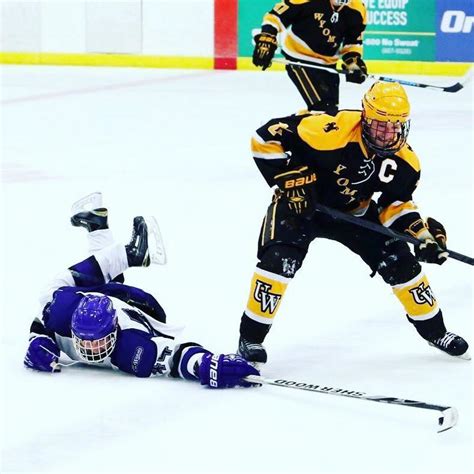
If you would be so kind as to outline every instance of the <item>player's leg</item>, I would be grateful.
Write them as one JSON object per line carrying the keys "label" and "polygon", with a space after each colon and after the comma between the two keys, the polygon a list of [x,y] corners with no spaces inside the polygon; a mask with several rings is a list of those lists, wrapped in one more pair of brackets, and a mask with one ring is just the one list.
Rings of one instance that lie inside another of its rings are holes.
{"label": "player's leg", "polygon": [[250,291],[246,308],[241,318],[238,353],[248,360],[255,363],[265,363],[267,359],[267,354],[262,344],[272,325],[279,308],[287,286],[301,266],[306,254],[310,239],[304,236],[310,235],[310,231],[306,227],[310,225],[306,219],[290,216],[285,216],[285,210],[280,208],[276,199],[269,207],[263,222],[259,238],[258,263],[251,281]]}
{"label": "player's leg", "polygon": [[83,227],[88,231],[87,238],[88,236],[89,251],[91,254],[105,247],[114,243],[114,239],[111,231],[108,225],[108,209],[103,206],[103,200],[101,192],[95,192],[81,198],[72,205],[71,214],[71,224],[76,227]]}
{"label": "player's leg", "polygon": [[311,68],[306,68],[299,66],[287,65],[286,68],[288,74],[303,98],[307,106],[308,110],[325,112],[333,115],[338,112],[339,102],[339,89],[340,79],[338,74],[333,73]]}
{"label": "player's leg", "polygon": [[92,254],[89,258],[69,268],[77,286],[89,286],[106,283],[110,281],[124,282],[123,273],[128,267],[146,267],[153,263],[165,264],[166,260],[164,246],[156,219],[152,217],[146,218],[139,216],[134,218],[132,236],[130,242],[125,245],[115,242],[108,225],[108,210],[102,206],[102,194],[97,192],[88,195],[73,204],[71,222],[73,226],[86,228],[88,231],[89,249]]}
{"label": "player's leg", "polygon": [[[399,241],[395,241],[381,234],[346,223],[338,223],[333,230],[333,240],[337,240],[359,255],[371,268],[374,273],[378,273],[392,288],[395,295],[403,306],[409,321],[413,324],[419,335],[433,346],[453,356],[459,356],[465,354],[468,348],[467,342],[461,337],[446,330],[442,312],[432,290],[429,282],[420,265],[406,243]],[[373,205],[365,217],[377,223],[378,217]]]}

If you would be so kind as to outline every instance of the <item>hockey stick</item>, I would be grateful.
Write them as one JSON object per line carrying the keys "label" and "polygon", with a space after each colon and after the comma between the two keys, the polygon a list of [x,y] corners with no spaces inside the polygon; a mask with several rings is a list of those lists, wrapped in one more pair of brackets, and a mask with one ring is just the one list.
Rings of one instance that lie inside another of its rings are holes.
{"label": "hockey stick", "polygon": [[[446,92],[454,93],[457,92],[463,88],[465,83],[471,78],[470,70],[464,77],[462,81],[446,87],[426,84],[383,76],[379,76],[371,74],[367,74],[367,77],[377,80],[387,82],[398,82],[399,84],[409,86],[421,88],[429,88]],[[304,63],[283,59],[278,59],[273,59],[274,62],[286,65],[290,65],[323,70],[337,74],[345,75],[349,74],[349,71],[327,67],[328,66],[319,65],[308,63]]]}
{"label": "hockey stick", "polygon": [[[369,221],[326,206],[315,202],[314,206],[317,212],[322,212],[333,217],[365,228],[411,244],[417,245],[421,243],[418,239],[409,235],[400,233],[387,228],[382,225],[375,223]],[[449,257],[470,265],[474,265],[474,258],[470,257],[448,249],[446,249]]]}
{"label": "hockey stick", "polygon": [[419,401],[403,399],[394,397],[378,396],[374,396],[368,395],[363,392],[349,390],[289,380],[283,379],[269,379],[259,376],[251,375],[244,378],[247,382],[263,384],[308,391],[319,393],[359,399],[376,402],[417,408],[435,411],[438,415],[438,433],[443,432],[455,426],[458,419],[458,411],[453,407],[436,405]]}

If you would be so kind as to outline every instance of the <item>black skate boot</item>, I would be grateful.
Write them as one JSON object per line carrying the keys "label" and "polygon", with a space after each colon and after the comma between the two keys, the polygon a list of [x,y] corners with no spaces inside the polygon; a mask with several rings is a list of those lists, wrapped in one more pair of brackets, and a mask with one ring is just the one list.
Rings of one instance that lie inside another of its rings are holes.
{"label": "black skate boot", "polygon": [[241,356],[253,365],[257,367],[261,364],[265,364],[267,361],[267,353],[264,347],[259,343],[252,342],[240,337],[239,341],[237,354]]}
{"label": "black skate boot", "polygon": [[87,228],[88,232],[92,232],[98,230],[103,230],[108,229],[108,210],[105,208],[92,209],[94,210],[80,212],[76,214],[71,217],[71,224],[76,227],[82,227]]}
{"label": "black skate boot", "polygon": [[129,244],[125,245],[128,263],[130,267],[148,267],[151,263],[149,250],[148,233],[148,227],[146,221],[142,216],[134,217],[133,224],[133,231],[131,240]]}
{"label": "black skate boot", "polygon": [[461,337],[455,334],[447,331],[444,335],[435,339],[428,340],[429,345],[434,347],[452,356],[459,357],[465,359],[471,359],[467,351],[469,346],[467,342]]}

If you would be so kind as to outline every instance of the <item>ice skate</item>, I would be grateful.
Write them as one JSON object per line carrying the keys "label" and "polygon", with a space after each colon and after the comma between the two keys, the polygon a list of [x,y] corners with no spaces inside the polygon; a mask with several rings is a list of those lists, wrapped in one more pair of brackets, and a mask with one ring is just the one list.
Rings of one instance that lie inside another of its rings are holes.
{"label": "ice skate", "polygon": [[136,216],[133,222],[133,231],[130,243],[125,246],[128,262],[130,267],[148,267],[151,263],[158,264],[166,264],[166,256],[164,246],[156,219],[153,217],[145,218],[141,216]]}
{"label": "ice skate", "polygon": [[267,353],[264,347],[260,343],[256,343],[252,342],[240,337],[238,347],[237,354],[241,356],[258,369],[259,367],[267,362]]}
{"label": "ice skate", "polygon": [[76,227],[84,227],[90,232],[108,229],[108,210],[102,206],[102,195],[99,191],[88,195],[75,202],[72,207],[72,211],[71,224]]}
{"label": "ice skate", "polygon": [[429,345],[438,349],[452,356],[468,360],[472,359],[467,351],[469,346],[467,342],[461,337],[455,334],[450,332],[446,332],[444,336],[434,339],[428,341]]}

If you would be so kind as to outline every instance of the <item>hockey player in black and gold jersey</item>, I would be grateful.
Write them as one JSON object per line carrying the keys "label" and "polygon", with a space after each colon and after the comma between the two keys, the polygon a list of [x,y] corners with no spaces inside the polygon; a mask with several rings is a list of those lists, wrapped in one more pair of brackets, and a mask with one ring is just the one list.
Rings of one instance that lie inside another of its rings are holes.
{"label": "hockey player in black and gold jersey", "polygon": [[[376,82],[363,97],[363,110],[343,110],[335,115],[308,113],[271,120],[258,130],[252,141],[253,157],[269,186],[278,186],[262,224],[258,247],[258,263],[251,284],[249,299],[241,320],[240,330],[239,353],[248,360],[260,363],[266,362],[267,354],[262,344],[274,320],[287,286],[302,264],[311,242],[317,238],[325,238],[340,242],[362,258],[374,274],[378,273],[391,287],[418,333],[431,345],[451,355],[467,357],[468,343],[462,338],[446,330],[441,310],[419,261],[440,264],[447,260],[445,228],[431,217],[425,221],[420,215],[412,197],[420,177],[420,164],[416,154],[406,141],[409,130],[409,101],[402,85]],[[315,211],[314,202],[320,203],[416,237],[422,242],[415,249],[415,257],[406,243]],[[371,199],[375,193],[380,193],[377,201]]]}
{"label": "hockey player in black and gold jersey", "polygon": [[326,111],[333,114],[337,111],[339,100],[339,76],[334,70],[340,57],[343,62],[343,68],[348,70],[347,81],[361,83],[366,79],[367,69],[362,57],[362,34],[366,26],[366,8],[361,0],[283,0],[275,5],[271,11],[265,14],[260,34],[256,35],[253,63],[264,70],[269,67],[278,45],[277,36],[280,32],[283,39],[281,46],[282,54],[289,60],[329,66],[329,71],[292,65],[286,65],[287,73],[304,99],[309,110]]}

